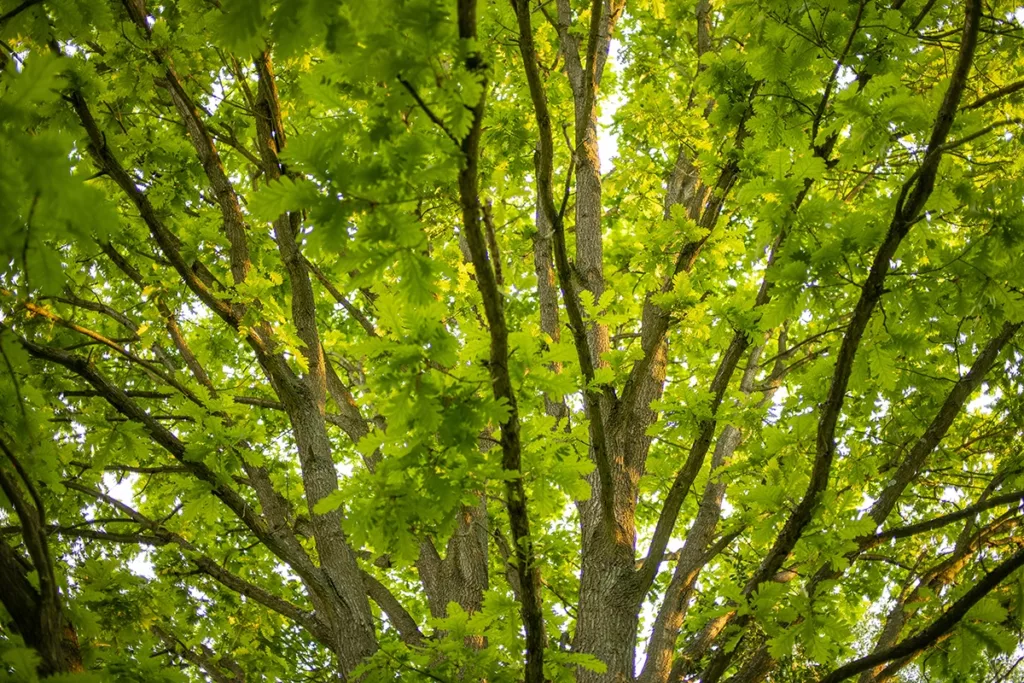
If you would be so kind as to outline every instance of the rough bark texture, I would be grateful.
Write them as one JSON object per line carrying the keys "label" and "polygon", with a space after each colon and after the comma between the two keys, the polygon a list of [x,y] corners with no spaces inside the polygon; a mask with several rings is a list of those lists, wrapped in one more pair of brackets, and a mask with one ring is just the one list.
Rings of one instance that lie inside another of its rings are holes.
{"label": "rough bark texture", "polygon": [[[447,616],[447,606],[449,602],[455,602],[468,613],[476,612],[482,607],[483,594],[487,589],[489,581],[487,570],[488,528],[486,500],[482,499],[477,506],[463,508],[456,530],[447,543],[444,557],[440,557],[432,541],[423,541],[417,567],[424,586],[431,615],[438,617]],[[474,638],[471,644],[475,646],[483,646],[482,640]]]}
{"label": "rough bark texture", "polygon": [[[0,490],[11,505],[23,531],[22,537],[28,554],[27,559],[5,541],[0,541],[0,581],[3,585],[0,600],[27,646],[34,648],[41,658],[37,668],[40,677],[83,671],[82,658],[75,629],[64,613],[62,600],[48,544],[44,508],[38,492],[22,467],[12,446],[0,440],[0,449],[4,458],[0,462]],[[34,571],[37,587],[28,577]]]}

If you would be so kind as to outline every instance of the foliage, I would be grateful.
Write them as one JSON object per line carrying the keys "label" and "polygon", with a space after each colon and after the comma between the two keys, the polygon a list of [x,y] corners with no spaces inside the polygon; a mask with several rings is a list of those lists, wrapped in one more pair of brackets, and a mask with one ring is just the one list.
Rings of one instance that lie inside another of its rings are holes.
{"label": "foliage", "polygon": [[358,3],[252,0],[0,0],[0,581],[0,674],[10,681],[477,680],[498,681],[843,680],[1012,680],[1024,621],[1021,328],[1024,318],[1023,10],[1003,0],[738,0],[725,2],[389,0]]}

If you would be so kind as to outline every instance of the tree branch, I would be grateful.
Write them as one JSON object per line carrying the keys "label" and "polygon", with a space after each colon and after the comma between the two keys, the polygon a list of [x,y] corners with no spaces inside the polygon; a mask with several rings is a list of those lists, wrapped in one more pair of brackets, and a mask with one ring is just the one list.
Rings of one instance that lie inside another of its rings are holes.
{"label": "tree branch", "polygon": [[363,578],[369,596],[387,616],[388,620],[396,629],[405,643],[414,646],[419,646],[423,644],[426,638],[419,628],[415,620],[388,589],[387,587],[372,575],[364,571]]}
{"label": "tree branch", "polygon": [[1024,80],[1020,80],[1001,87],[994,91],[980,97],[964,107],[965,110],[971,110],[979,108],[989,103],[1010,95],[1014,94],[1024,89]]}
{"label": "tree branch", "polygon": [[[513,539],[517,570],[521,586],[520,604],[526,643],[525,682],[541,683],[545,680],[543,666],[546,641],[539,571],[531,537],[525,489],[522,478],[520,427],[517,400],[509,371],[508,330],[503,298],[486,244],[481,223],[478,170],[483,119],[487,88],[482,87],[479,101],[473,106],[473,121],[469,132],[459,144],[466,161],[459,174],[458,181],[463,228],[475,271],[477,287],[481,294],[490,336],[489,370],[495,399],[505,404],[509,414],[501,425],[502,466],[507,474],[505,482],[506,503]],[[458,28],[460,40],[475,44],[477,37],[477,0],[458,0]],[[470,51],[465,58],[465,68],[474,77],[486,82],[485,66],[478,52]]]}
{"label": "tree branch", "polygon": [[1024,490],[992,497],[977,503],[968,506],[960,510],[928,520],[900,527],[884,530],[872,535],[861,537],[860,542],[866,544],[866,548],[874,547],[889,540],[905,538],[937,529],[964,519],[968,519],[983,511],[1004,505],[1015,504],[1019,506],[1024,503]]}
{"label": "tree branch", "polygon": [[966,615],[973,606],[998,586],[1005,578],[1024,565],[1024,549],[1021,549],[998,565],[996,569],[986,574],[970,589],[937,619],[913,636],[888,649],[857,659],[836,669],[821,679],[818,683],[837,683],[878,665],[900,658],[915,655],[926,649],[952,630]]}
{"label": "tree branch", "polygon": [[[231,573],[179,534],[171,531],[165,526],[149,518],[125,503],[107,494],[73,480],[64,480],[64,486],[89,496],[121,512],[133,521],[151,532],[151,536],[128,534],[112,534],[104,531],[102,540],[109,540],[117,542],[131,542],[128,536],[135,536],[141,542],[153,545],[176,545],[183,551],[182,556],[203,572],[227,588],[244,596],[291,620],[329,647],[333,647],[329,642],[324,625],[314,613],[307,611],[276,595]],[[68,533],[79,536],[80,530],[67,531],[58,529],[58,533]]]}
{"label": "tree branch", "polygon": [[458,146],[461,146],[461,141],[453,135],[442,119],[436,114],[422,98],[413,85],[402,76],[398,74],[397,79],[402,86],[406,89],[420,108],[428,117],[445,135],[450,140]]}
{"label": "tree branch", "polygon": [[918,214],[932,192],[944,143],[950,130],[972,65],[981,14],[981,0],[968,0],[963,35],[955,69],[936,118],[922,166],[904,185],[886,236],[877,253],[839,350],[827,398],[821,410],[817,434],[816,456],[806,492],[784,525],[771,549],[743,591],[749,595],[762,583],[777,572],[810,521],[821,493],[826,489],[836,448],[835,434],[855,356],[875,306],[884,294],[884,281],[898,247],[916,220]]}
{"label": "tree branch", "polygon": [[528,0],[513,0],[519,28],[518,41],[540,135],[537,167],[539,200],[548,222],[552,227],[553,249],[560,288],[584,382],[585,406],[589,421],[590,441],[599,475],[601,503],[606,529],[621,543],[627,543],[631,532],[620,528],[615,518],[614,485],[605,435],[604,420],[601,409],[601,393],[594,384],[594,366],[579,297],[574,290],[572,269],[568,261],[564,224],[555,206],[552,183],[554,154],[552,126],[545,93],[538,68]]}

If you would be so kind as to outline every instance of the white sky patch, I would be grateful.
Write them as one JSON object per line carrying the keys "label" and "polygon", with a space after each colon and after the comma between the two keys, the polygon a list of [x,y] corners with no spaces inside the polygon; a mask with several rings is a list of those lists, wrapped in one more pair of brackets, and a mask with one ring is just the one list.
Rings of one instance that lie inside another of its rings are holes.
{"label": "white sky patch", "polygon": [[993,405],[1002,397],[1002,392],[998,387],[993,391],[989,391],[989,387],[985,384],[983,384],[979,395],[967,404],[967,412],[970,414],[991,414]]}
{"label": "white sky patch", "polygon": [[[108,472],[103,475],[104,486],[110,496],[132,507],[136,508],[137,504],[134,493],[134,487],[138,479],[138,475],[133,473],[118,475]],[[156,578],[150,549],[141,549],[128,563],[128,568],[134,575],[149,579]]]}
{"label": "white sky patch", "polygon": [[640,616],[639,633],[647,635],[638,639],[634,660],[635,664],[635,668],[638,673],[642,671],[643,667],[646,662],[646,649],[650,639],[651,632],[657,613],[655,605],[649,601],[645,600],[641,607]]}
{"label": "white sky patch", "polygon": [[128,569],[135,575],[146,579],[151,580],[156,578],[151,553],[149,550],[141,550],[128,564]]}
{"label": "white sky patch", "polygon": [[118,500],[134,507],[135,506],[134,495],[134,485],[138,478],[138,475],[134,474],[117,475],[109,472],[103,475],[104,484],[110,496]]}
{"label": "white sky patch", "polygon": [[569,394],[564,397],[564,400],[567,406],[571,411],[578,412],[582,412],[584,409],[584,399],[582,393],[576,392],[578,393]]}
{"label": "white sky patch", "polygon": [[784,385],[778,388],[772,396],[772,404],[768,409],[764,419],[765,424],[772,425],[778,422],[781,417],[784,404],[789,395],[788,388]]}
{"label": "white sky patch", "polygon": [[207,111],[212,114],[216,112],[221,102],[225,99],[226,93],[220,78],[211,82],[211,93],[204,99],[204,106]]}
{"label": "white sky patch", "polygon": [[958,503],[963,499],[963,493],[954,487],[946,486],[940,498],[941,502]]}
{"label": "white sky patch", "polygon": [[733,505],[728,500],[727,496],[723,496],[721,507],[722,515],[723,518],[731,517],[735,509]]}
{"label": "white sky patch", "polygon": [[875,409],[869,418],[871,422],[876,422],[884,418],[888,415],[891,404],[888,400],[879,396],[876,400],[875,405]]}
{"label": "white sky patch", "polygon": [[840,89],[845,88],[856,80],[856,73],[850,66],[840,66],[836,79],[837,84],[839,85]]}
{"label": "white sky patch", "polygon": [[[863,513],[868,511],[876,503],[876,499],[869,495],[866,492],[862,494],[862,500],[860,505],[857,509],[859,513]],[[860,515],[857,516],[860,518]]]}
{"label": "white sky patch", "polygon": [[292,571],[288,566],[282,563],[277,563],[274,567],[274,572],[286,580],[292,582],[298,582],[301,580],[299,576]]}
{"label": "white sky patch", "polygon": [[[600,109],[597,129],[600,165],[601,174],[607,174],[614,166],[614,161],[618,154],[618,134],[614,127],[614,118],[624,101],[620,92],[616,91],[610,93],[599,102]],[[624,66],[621,58],[622,44],[618,39],[612,39],[609,50],[609,55],[605,69],[617,74],[621,72]]]}
{"label": "white sky patch", "polygon": [[666,552],[672,553],[677,551],[681,549],[685,543],[685,538],[672,537],[674,538],[670,538],[666,545]]}

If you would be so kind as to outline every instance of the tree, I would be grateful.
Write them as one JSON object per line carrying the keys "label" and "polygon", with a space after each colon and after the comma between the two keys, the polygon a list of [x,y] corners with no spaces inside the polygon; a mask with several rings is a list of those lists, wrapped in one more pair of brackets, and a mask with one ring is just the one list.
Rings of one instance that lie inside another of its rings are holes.
{"label": "tree", "polygon": [[1014,3],[990,0],[738,0],[734,2],[390,0],[377,2],[222,0],[5,0],[0,3],[0,392],[0,604],[0,660],[12,680],[302,680],[673,681],[1008,680],[1017,675],[1024,618],[1021,326],[1024,321],[1024,155],[1021,148],[1024,16]]}

